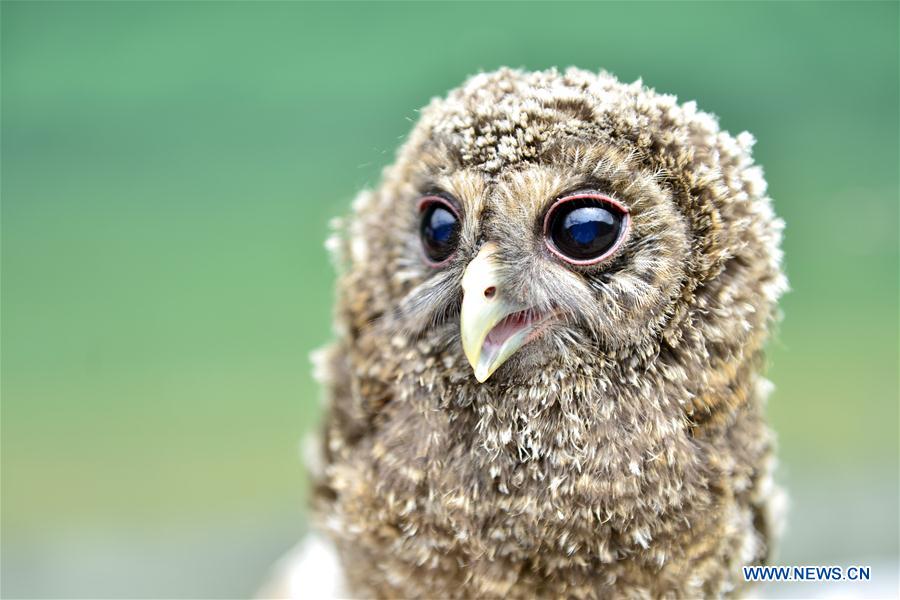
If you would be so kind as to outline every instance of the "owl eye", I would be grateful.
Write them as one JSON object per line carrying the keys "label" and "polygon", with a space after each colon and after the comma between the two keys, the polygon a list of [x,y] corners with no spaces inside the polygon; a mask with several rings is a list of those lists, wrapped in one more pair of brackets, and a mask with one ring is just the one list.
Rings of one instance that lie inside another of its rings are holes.
{"label": "owl eye", "polygon": [[420,230],[420,237],[426,260],[433,267],[441,266],[450,258],[456,249],[459,233],[459,219],[458,212],[449,201],[438,196],[427,196],[419,200],[419,209],[421,217]]}
{"label": "owl eye", "polygon": [[544,229],[545,240],[550,251],[566,261],[574,264],[583,265],[595,264],[610,256],[624,238],[624,234],[629,224],[629,215],[627,209],[617,202],[605,196],[594,194],[581,194],[561,198],[552,205],[545,218]]}

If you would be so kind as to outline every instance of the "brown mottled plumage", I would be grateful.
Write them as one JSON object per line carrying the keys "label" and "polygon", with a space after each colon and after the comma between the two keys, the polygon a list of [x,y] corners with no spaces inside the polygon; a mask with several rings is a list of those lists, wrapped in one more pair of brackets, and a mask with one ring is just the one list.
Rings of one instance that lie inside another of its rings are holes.
{"label": "brown mottled plumage", "polygon": [[[772,437],[762,413],[770,385],[761,375],[764,342],[786,283],[780,268],[780,222],[773,213],[761,169],[751,161],[752,135],[720,132],[715,117],[642,86],[579,70],[531,72],[504,69],[477,76],[428,106],[378,188],[361,194],[334,244],[342,271],[338,287],[337,342],[323,353],[319,371],[331,396],[314,502],[319,523],[336,545],[352,595],[370,597],[695,597],[733,594],[741,587],[740,565],[764,562],[772,543]],[[523,304],[558,315],[537,338],[518,350],[484,384],[477,381],[460,344],[461,281],[466,267],[487,243],[494,243],[503,293]],[[588,189],[611,197],[629,209],[631,222],[627,237],[613,258],[593,266],[572,266],[550,253],[544,243],[542,223],[549,206],[566,193]],[[431,268],[422,258],[417,200],[428,193],[446,194],[459,203],[458,249],[445,266]]]}

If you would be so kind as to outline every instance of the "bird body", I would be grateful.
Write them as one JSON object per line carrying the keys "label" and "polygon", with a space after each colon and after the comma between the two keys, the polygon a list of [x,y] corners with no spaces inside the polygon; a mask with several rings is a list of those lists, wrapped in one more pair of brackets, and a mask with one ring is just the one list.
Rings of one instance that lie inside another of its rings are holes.
{"label": "bird body", "polygon": [[778,492],[772,485],[773,439],[762,412],[771,385],[761,376],[766,338],[786,283],[780,267],[781,224],[772,211],[761,169],[751,161],[752,136],[722,133],[713,117],[646,87],[579,70],[531,72],[504,69],[475,76],[444,98],[431,101],[376,190],[361,193],[332,243],[340,270],[336,315],[337,341],[318,355],[317,374],[328,390],[329,401],[315,481],[314,518],[337,549],[350,595],[372,597],[690,597],[734,594],[740,590],[740,566],[763,563],[771,549]]}

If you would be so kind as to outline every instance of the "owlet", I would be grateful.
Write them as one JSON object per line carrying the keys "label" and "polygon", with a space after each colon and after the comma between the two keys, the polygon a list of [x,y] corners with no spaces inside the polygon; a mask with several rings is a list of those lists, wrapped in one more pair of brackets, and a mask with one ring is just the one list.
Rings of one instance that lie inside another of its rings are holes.
{"label": "owlet", "polygon": [[721,132],[715,117],[637,83],[623,84],[610,75],[579,70],[531,72],[505,69],[475,76],[426,108],[376,189],[361,194],[333,242],[340,270],[336,309],[337,341],[320,355],[319,371],[330,399],[322,434],[322,463],[315,476],[315,519],[336,546],[349,595],[386,598],[689,597],[730,595],[741,591],[740,566],[765,562],[772,544],[776,490],[772,485],[773,439],[762,411],[771,385],[762,377],[764,346],[786,283],[780,265],[781,221],[774,215],[762,171],[751,159],[752,135]]}

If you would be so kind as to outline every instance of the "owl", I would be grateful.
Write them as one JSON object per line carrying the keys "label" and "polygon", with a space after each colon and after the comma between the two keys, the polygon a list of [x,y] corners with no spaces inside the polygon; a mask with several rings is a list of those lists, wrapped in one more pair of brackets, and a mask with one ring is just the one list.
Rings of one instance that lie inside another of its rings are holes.
{"label": "owl", "polygon": [[751,159],[752,135],[721,132],[715,116],[637,83],[625,84],[606,72],[501,70],[472,77],[444,98],[431,100],[376,188],[362,193],[331,243],[338,266],[336,341],[319,355],[317,371],[327,390],[328,405],[321,433],[321,463],[314,475],[314,521],[335,546],[349,596],[387,598],[702,597],[740,594],[742,565],[764,563],[773,546],[780,493],[772,484],[773,438],[763,412],[771,384],[763,378],[764,346],[786,284],[781,268],[780,231],[761,169]]}

